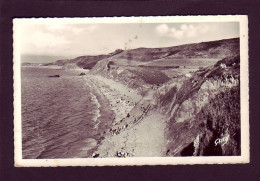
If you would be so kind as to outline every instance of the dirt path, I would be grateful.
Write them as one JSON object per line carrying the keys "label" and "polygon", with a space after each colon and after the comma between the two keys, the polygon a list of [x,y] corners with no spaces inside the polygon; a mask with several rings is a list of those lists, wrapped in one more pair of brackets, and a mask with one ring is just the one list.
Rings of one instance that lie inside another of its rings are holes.
{"label": "dirt path", "polygon": [[166,124],[163,116],[155,111],[150,111],[146,117],[139,123],[132,128],[128,130],[123,131],[118,135],[114,135],[109,137],[104,140],[98,149],[96,153],[100,154],[100,157],[115,157],[117,152],[119,152],[126,156],[145,157],[157,157],[164,156],[166,151],[164,133],[164,131]]}
{"label": "dirt path", "polygon": [[166,151],[164,134],[165,124],[163,116],[157,113],[152,111],[148,116],[141,121],[139,125],[137,125],[135,129],[134,127],[133,134],[134,134],[136,139],[135,142],[135,156],[138,157],[147,157],[160,156],[164,156],[164,155]]}

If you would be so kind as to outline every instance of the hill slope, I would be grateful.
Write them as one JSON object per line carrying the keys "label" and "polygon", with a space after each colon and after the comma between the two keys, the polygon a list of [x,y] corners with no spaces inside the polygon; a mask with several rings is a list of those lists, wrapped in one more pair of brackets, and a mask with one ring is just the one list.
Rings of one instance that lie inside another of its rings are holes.
{"label": "hill slope", "polygon": [[190,58],[189,59],[193,58],[212,59],[220,59],[225,57],[231,54],[237,54],[239,51],[239,38],[231,39],[217,41],[205,42],[171,47],[157,48],[142,48],[127,50],[121,50],[119,49],[111,53],[106,55],[86,56],[82,56],[71,59],[59,60],[55,62],[45,64],[45,66],[54,65],[63,66],[68,65],[73,65],[82,68],[87,69],[91,69],[95,66],[97,62],[107,59],[111,59],[116,60],[117,63],[122,64],[128,65],[132,63],[134,66],[138,62],[145,62],[147,63],[155,60],[162,59],[177,59],[175,58],[181,59],[186,58],[184,59]]}
{"label": "hill slope", "polygon": [[151,48],[147,49],[143,48],[123,51],[108,58],[99,61],[90,71],[93,74],[98,74],[108,78],[112,78],[121,82],[129,86],[129,87],[142,90],[142,94],[144,95],[147,87],[151,88],[167,82],[171,79],[189,73],[196,71],[200,68],[211,66],[224,57],[238,55],[239,53],[239,40],[237,37],[236,39],[232,39],[186,45],[164,48]]}
{"label": "hill slope", "polygon": [[222,40],[216,41],[206,42],[191,44],[177,46],[161,48],[141,48],[123,51],[122,53],[118,54],[113,57],[115,59],[124,59],[131,60],[140,61],[144,62],[163,58],[220,58],[220,59],[234,53],[236,54],[240,51],[238,45],[239,41],[238,37],[233,39]]}
{"label": "hill slope", "polygon": [[[113,79],[139,91],[143,97],[134,107],[130,115],[135,115],[127,118],[118,125],[116,125],[111,129],[120,134],[126,125],[130,125],[137,120],[133,118],[139,115],[144,116],[140,108],[147,107],[146,112],[150,110],[158,112],[167,117],[165,133],[167,139],[166,142],[165,156],[195,156],[210,155],[214,156],[221,155],[240,155],[240,70],[239,39],[225,40],[158,49],[137,49],[124,51],[118,54],[100,61],[93,67],[90,73]],[[133,124],[138,127],[138,123]]]}

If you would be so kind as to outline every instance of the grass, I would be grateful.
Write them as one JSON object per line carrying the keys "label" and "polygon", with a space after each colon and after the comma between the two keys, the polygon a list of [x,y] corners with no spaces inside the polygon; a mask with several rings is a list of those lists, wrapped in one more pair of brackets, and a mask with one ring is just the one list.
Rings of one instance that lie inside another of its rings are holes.
{"label": "grass", "polygon": [[166,59],[157,60],[147,64],[147,66],[163,66],[161,67],[168,66],[190,66],[205,67],[210,66],[216,63],[217,59],[198,59],[180,58],[164,58]]}
{"label": "grass", "polygon": [[211,99],[208,105],[203,107],[201,111],[198,116],[198,118],[202,119],[207,120],[207,128],[210,130],[214,131],[219,136],[227,131],[228,131],[232,134],[236,132],[240,129],[240,91],[238,86],[235,87],[230,89],[228,89],[224,92],[219,93],[214,99]]}
{"label": "grass", "polygon": [[142,79],[145,82],[149,84],[162,84],[170,80],[171,79],[167,76],[161,71],[157,69],[151,68],[137,68],[129,70],[130,72],[136,75]]}
{"label": "grass", "polygon": [[[205,120],[206,125],[200,125],[201,127],[205,126],[207,130],[214,134],[210,135],[211,139],[207,138],[208,145],[204,147],[203,155],[241,155],[240,144],[241,144],[240,139],[240,91],[239,86],[237,86],[220,93],[205,106],[202,108],[201,112],[197,115],[197,120]],[[216,139],[220,138],[227,133],[230,137],[228,143],[224,147],[216,146],[214,143]]]}

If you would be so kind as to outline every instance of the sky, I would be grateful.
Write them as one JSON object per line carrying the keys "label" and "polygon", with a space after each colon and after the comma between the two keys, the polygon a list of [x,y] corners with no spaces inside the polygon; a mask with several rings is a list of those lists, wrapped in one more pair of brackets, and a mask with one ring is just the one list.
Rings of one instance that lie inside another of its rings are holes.
{"label": "sky", "polygon": [[20,49],[22,55],[53,56],[70,57],[75,57],[85,55],[94,55],[111,53],[117,49],[132,49],[142,47],[166,47],[191,43],[196,43],[208,41],[232,38],[239,37],[239,23],[235,22],[223,22],[219,23],[144,23],[110,24],[106,23],[92,24],[61,24],[57,23],[47,24],[23,24],[19,27],[20,39]]}

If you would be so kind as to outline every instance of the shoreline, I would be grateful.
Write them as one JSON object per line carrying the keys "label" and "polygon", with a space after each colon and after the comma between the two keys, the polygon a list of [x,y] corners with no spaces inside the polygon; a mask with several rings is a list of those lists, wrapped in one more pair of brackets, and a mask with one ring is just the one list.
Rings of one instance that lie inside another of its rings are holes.
{"label": "shoreline", "polygon": [[98,147],[95,153],[97,155],[101,158],[124,157],[160,157],[165,156],[166,152],[166,141],[164,133],[166,126],[165,120],[163,116],[157,112],[151,110],[144,119],[140,122],[130,129],[124,130],[120,134],[116,135],[108,135],[102,142]]}
{"label": "shoreline", "polygon": [[107,131],[111,126],[115,116],[113,111],[109,109],[106,108],[109,107],[110,103],[109,102],[95,84],[92,83],[88,81],[86,83],[90,88],[91,90],[94,89],[95,89],[95,91],[91,91],[94,96],[95,96],[97,100],[99,105],[98,110],[99,108],[99,115],[97,118],[98,124],[97,122],[96,128],[92,131],[96,131],[96,146],[92,148],[87,151],[87,157],[91,157],[92,154],[96,151],[98,146],[105,137],[105,135]]}
{"label": "shoreline", "polygon": [[114,125],[118,123],[124,118],[127,116],[127,115],[141,99],[141,96],[134,90],[130,88],[129,88],[122,84],[114,81],[110,79],[104,78],[100,76],[97,76],[89,75],[85,78],[88,78],[88,82],[91,82],[91,85],[95,85],[93,87],[101,93],[109,103],[109,104],[108,108],[114,112],[115,120],[114,118],[113,125]]}
{"label": "shoreline", "polygon": [[[111,79],[104,78],[100,76],[88,75],[85,78],[102,94],[109,104],[105,111],[110,110],[114,112],[114,120],[107,125],[109,130],[103,133],[103,138],[92,151],[92,157],[131,157],[135,156],[139,157],[141,156],[145,157],[150,156],[152,157],[157,156],[165,156],[166,150],[166,140],[164,136],[164,130],[166,126],[165,117],[155,110],[150,110],[152,105],[151,104],[153,98],[149,94],[144,98],[141,97],[136,90],[129,88],[122,84]],[[107,118],[103,120],[107,122]]]}

